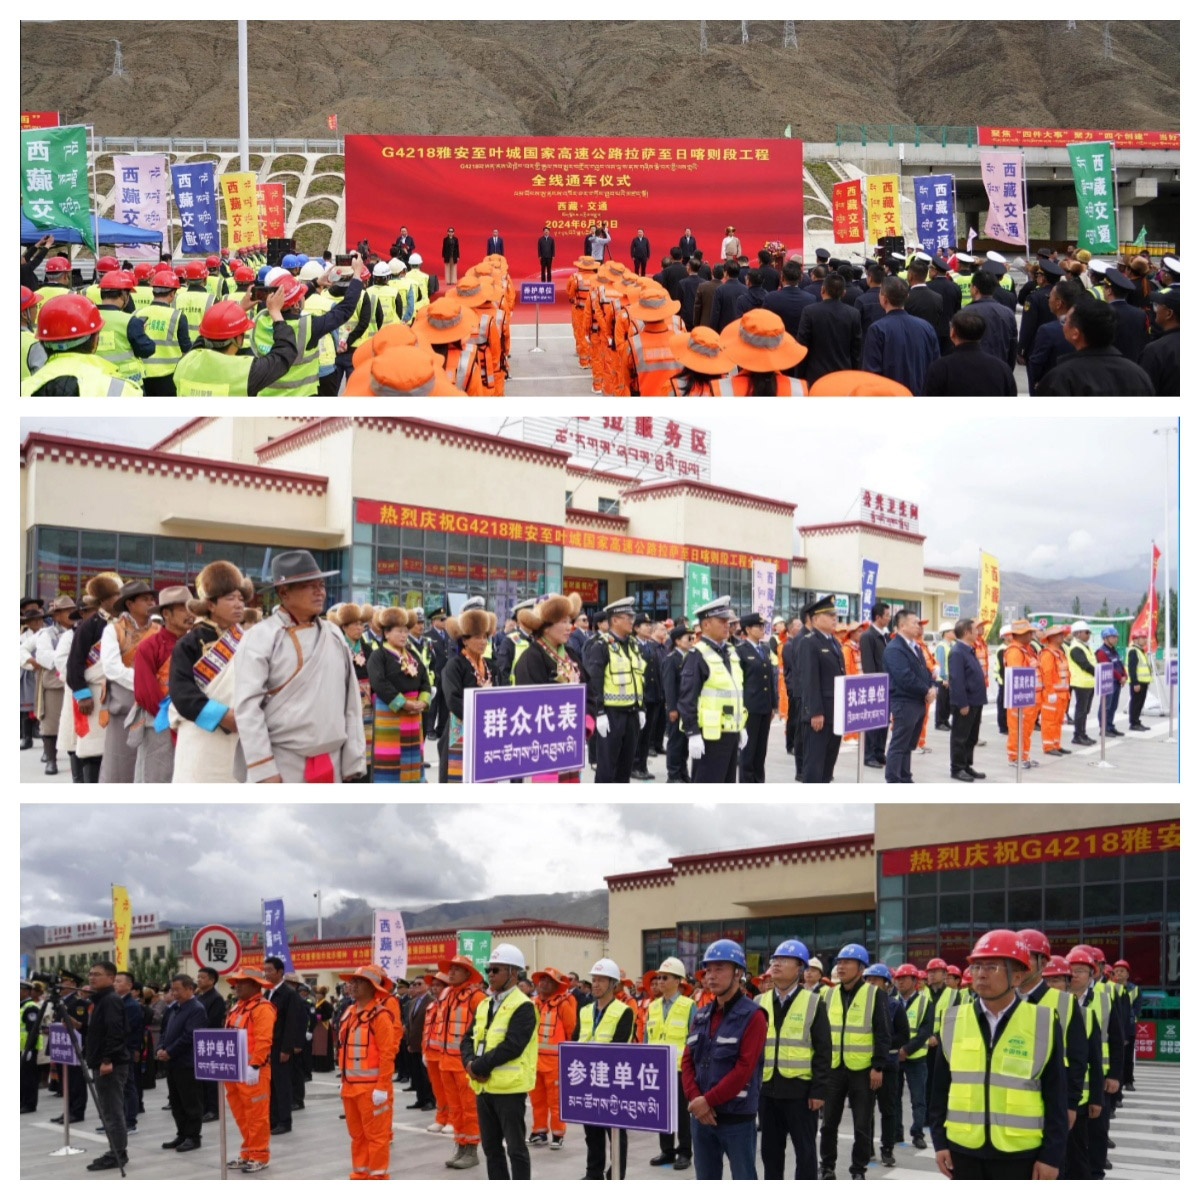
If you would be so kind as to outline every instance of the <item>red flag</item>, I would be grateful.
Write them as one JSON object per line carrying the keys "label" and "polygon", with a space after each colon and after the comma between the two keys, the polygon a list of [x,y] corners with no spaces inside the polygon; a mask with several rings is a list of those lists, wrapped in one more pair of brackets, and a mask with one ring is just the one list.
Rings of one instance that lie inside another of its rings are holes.
{"label": "red flag", "polygon": [[327,126],[332,131],[337,131],[338,127],[338,120],[336,114],[332,114],[327,117]]}
{"label": "red flag", "polygon": [[1148,635],[1149,641],[1147,646],[1152,654],[1157,650],[1157,631],[1159,615],[1157,605],[1156,582],[1157,564],[1161,554],[1156,545],[1152,542],[1152,567],[1149,593],[1131,629],[1131,637],[1141,634]]}

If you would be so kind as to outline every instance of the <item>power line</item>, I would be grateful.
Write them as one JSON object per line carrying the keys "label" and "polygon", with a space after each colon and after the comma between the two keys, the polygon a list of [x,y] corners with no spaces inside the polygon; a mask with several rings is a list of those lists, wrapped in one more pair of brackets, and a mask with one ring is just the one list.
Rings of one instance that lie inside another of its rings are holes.
{"label": "power line", "polygon": [[1110,22],[1106,21],[1104,27],[1103,54],[1104,59],[1113,59],[1113,52],[1110,26]]}
{"label": "power line", "polygon": [[706,53],[708,48],[706,28],[706,21],[700,20],[700,51],[702,54]]}
{"label": "power line", "polygon": [[794,20],[785,21],[784,40],[783,44],[785,49],[787,48],[798,49],[796,33]]}
{"label": "power line", "polygon": [[121,43],[117,39],[112,39],[115,47],[114,58],[114,63],[112,71],[112,76],[120,78],[125,76],[123,65]]}
{"label": "power line", "polygon": [[750,39],[748,25],[747,21],[744,20],[740,22],[741,26],[741,41],[743,45],[749,44]]}

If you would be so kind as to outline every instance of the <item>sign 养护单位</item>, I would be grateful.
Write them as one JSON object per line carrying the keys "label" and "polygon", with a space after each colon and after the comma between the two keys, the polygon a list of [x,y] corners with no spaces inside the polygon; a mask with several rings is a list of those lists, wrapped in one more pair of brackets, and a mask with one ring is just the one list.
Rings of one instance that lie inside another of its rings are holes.
{"label": "sign \u517b\u62a4\u5355\u4f4d", "polygon": [[222,975],[229,973],[236,969],[241,959],[241,944],[234,931],[220,924],[210,924],[199,929],[193,939],[191,949],[193,961],[196,967],[206,967]]}
{"label": "sign \u517b\u62a4\u5355\u4f4d", "polygon": [[676,1130],[677,1078],[673,1045],[617,1044],[563,1042],[559,1046],[559,1114],[563,1121],[647,1132],[667,1133]]}
{"label": "sign \u517b\u62a4\u5355\u4f4d", "polygon": [[587,757],[584,724],[586,712],[586,685],[580,684],[545,685],[471,689],[464,694],[464,739],[463,778],[468,783],[499,782],[538,774],[581,770]]}
{"label": "sign \u517b\u62a4\u5355\u4f4d", "polygon": [[834,677],[834,733],[840,736],[885,727],[889,724],[889,676],[884,673]]}
{"label": "sign \u517b\u62a4\u5355\u4f4d", "polygon": [[194,1076],[197,1081],[227,1083],[243,1083],[247,1081],[248,1059],[248,1039],[246,1029],[209,1029],[196,1029],[193,1039],[193,1062]]}
{"label": "sign \u517b\u62a4\u5355\u4f4d", "polygon": [[711,477],[712,452],[710,430],[661,416],[600,416],[577,417],[525,417],[522,421],[522,439],[532,444],[568,451],[574,458],[584,459],[593,470],[619,471],[651,469],[658,474],[707,482]]}
{"label": "sign \u517b\u62a4\u5355\u4f4d", "polygon": [[913,502],[886,495],[869,489],[862,489],[860,493],[860,520],[869,524],[885,526],[905,532],[919,532],[919,505]]}
{"label": "sign \u517b\u62a4\u5355\u4f4d", "polygon": [[1178,687],[1179,677],[1179,662],[1177,658],[1171,658],[1168,663],[1167,674],[1169,687]]}
{"label": "sign \u517b\u62a4\u5355\u4f4d", "polygon": [[520,287],[520,303],[525,304],[553,304],[555,300],[555,284],[551,282],[521,282]]}

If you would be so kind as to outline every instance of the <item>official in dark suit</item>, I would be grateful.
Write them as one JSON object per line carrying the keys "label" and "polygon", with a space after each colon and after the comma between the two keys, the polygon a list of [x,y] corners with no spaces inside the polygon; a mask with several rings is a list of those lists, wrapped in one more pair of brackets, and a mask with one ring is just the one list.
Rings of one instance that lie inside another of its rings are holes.
{"label": "official in dark suit", "polygon": [[267,997],[277,1009],[271,1050],[270,1113],[272,1135],[276,1136],[291,1132],[294,1103],[292,1060],[304,1044],[307,1018],[305,1007],[296,991],[284,981],[283,961],[274,955],[264,960],[263,971],[270,985]]}
{"label": "official in dark suit", "polygon": [[493,229],[492,235],[487,239],[487,255],[497,254],[504,255],[504,242],[497,229]]}
{"label": "official in dark suit", "polygon": [[812,634],[801,643],[799,662],[802,684],[802,731],[805,741],[802,783],[831,783],[842,740],[840,735],[834,733],[834,679],[846,673],[842,646],[833,633],[836,622],[835,597],[829,594],[811,606]]}
{"label": "official in dark suit", "polygon": [[931,257],[920,252],[913,259],[908,268],[907,277],[910,290],[905,306],[905,311],[926,321],[932,326],[939,341],[939,347],[949,335],[949,315],[945,313],[941,297],[927,285],[928,273]]}
{"label": "official in dark suit", "polygon": [[1123,275],[1115,268],[1110,268],[1105,272],[1104,295],[1116,319],[1116,333],[1114,345],[1126,358],[1135,363],[1139,363],[1143,352],[1150,340],[1150,336],[1146,310],[1135,303],[1129,303],[1137,287],[1133,280]]}
{"label": "official in dark suit", "polygon": [[933,363],[926,375],[923,396],[1015,396],[1017,392],[1015,377],[1011,368],[994,356],[983,351],[981,342],[986,330],[985,320],[977,310],[978,305],[973,304],[957,312],[949,325],[953,351]]}
{"label": "official in dark suit", "polygon": [[695,259],[689,259],[686,264],[686,275],[678,282],[677,291],[680,304],[680,316],[684,322],[685,328],[689,331],[694,328],[696,315],[696,297],[702,282]]}
{"label": "official in dark suit", "polygon": [[740,299],[746,295],[747,288],[735,275],[729,276],[729,267],[726,267],[726,278],[717,289],[714,295],[711,318],[709,324],[719,332],[739,317],[738,304]]}
{"label": "official in dark suit", "polygon": [[768,294],[762,287],[760,272],[756,269],[751,269],[746,276],[746,291],[744,295],[738,297],[735,305],[736,317],[740,317],[752,309],[764,307]]}
{"label": "official in dark suit", "polygon": [[808,281],[802,285],[802,290],[815,301],[819,301],[825,278],[830,274],[827,267],[819,265],[813,267]]}
{"label": "official in dark suit", "polygon": [[776,291],[780,286],[780,273],[772,264],[772,257],[769,251],[763,249],[758,252],[758,269],[761,279],[761,285],[768,293]]}
{"label": "official in dark suit", "polygon": [[883,310],[880,301],[880,287],[886,275],[884,268],[875,262],[866,268],[867,289],[855,302],[855,307],[859,312],[864,335],[871,325],[883,316]]}
{"label": "official in dark suit", "polygon": [[903,307],[907,300],[909,289],[905,280],[893,276],[885,279],[880,290],[880,302],[885,314],[865,332],[863,343],[863,369],[888,378],[906,388],[913,396],[920,395],[927,370],[939,356],[938,340],[932,326],[920,319],[907,314]]}
{"label": "official in dark suit", "polygon": [[662,707],[662,693],[658,644],[649,638],[654,624],[648,615],[643,613],[636,618],[634,628],[637,649],[644,663],[643,682],[643,703],[646,719],[639,731],[631,775],[631,779],[648,780],[655,778],[648,770],[648,757],[656,736],[656,710]]}
{"label": "official in dark suit", "polygon": [[953,778],[965,782],[972,782],[977,778],[985,778],[985,773],[974,771],[973,758],[979,735],[982,709],[987,703],[986,687],[982,668],[975,651],[976,634],[974,622],[970,618],[958,620],[955,627],[956,640],[951,647],[949,655],[949,700],[952,714],[951,737],[951,773]]}
{"label": "official in dark suit", "polygon": [[1028,394],[1033,395],[1041,381],[1062,359],[1074,353],[1074,348],[1066,338],[1062,324],[1071,308],[1088,294],[1080,280],[1072,278],[1058,281],[1050,291],[1049,304],[1055,319],[1040,326],[1033,340],[1032,348],[1026,356]]}
{"label": "official in dark suit", "polygon": [[787,333],[798,340],[801,326],[801,316],[805,309],[817,301],[800,287],[803,271],[800,263],[790,259],[784,264],[782,286],[776,290],[769,292],[763,306],[767,310],[773,312],[781,318]]}
{"label": "official in dark suit", "polygon": [[884,664],[889,677],[889,692],[892,732],[886,755],[885,781],[889,783],[912,783],[911,756],[918,743],[928,704],[936,698],[936,690],[920,644],[921,628],[918,615],[911,610],[901,609],[896,618],[896,635],[888,643],[884,652]]}
{"label": "official in dark suit", "polygon": [[1154,386],[1146,372],[1138,365],[1126,359],[1114,345],[1117,321],[1110,305],[1086,296],[1072,308],[1063,327],[1064,335],[1077,351],[1063,360],[1039,382],[1037,394],[1049,396],[1154,396]]}
{"label": "official in dark suit", "polygon": [[985,320],[986,326],[981,346],[984,352],[993,355],[1013,368],[1017,361],[1018,339],[1017,327],[1014,314],[996,300],[995,293],[998,284],[993,273],[984,270],[975,272],[971,282],[972,305],[968,306]]}
{"label": "official in dark suit", "polygon": [[[196,997],[204,1006],[206,1014],[205,1028],[224,1028],[227,1015],[226,1004],[217,987],[220,978],[217,972],[211,968],[200,967],[196,975]],[[203,1085],[204,1101],[204,1114],[203,1118],[205,1122],[216,1119],[218,1114],[218,1083],[205,1081]]]}
{"label": "official in dark suit", "polygon": [[460,244],[453,227],[449,227],[442,243],[442,258],[444,269],[444,282],[451,286],[457,282],[457,266],[460,256]]}
{"label": "official in dark suit", "polygon": [[[888,628],[890,607],[882,601],[876,601],[871,608],[870,616],[872,623],[861,637],[859,642],[862,664],[863,674],[876,674],[885,673],[884,656],[889,634]],[[885,751],[887,736],[887,728],[867,730],[864,736],[864,762],[867,767],[883,769],[885,763]]]}
{"label": "official in dark suit", "polygon": [[740,783],[765,783],[765,765],[771,722],[778,708],[777,688],[770,662],[769,644],[764,636],[765,626],[763,617],[756,612],[740,617],[740,626],[747,636],[736,644],[735,651],[741,661],[743,678],[743,695],[747,716],[747,743],[740,753]]}
{"label": "official in dark suit", "polygon": [[684,657],[692,648],[693,636],[684,619],[679,622],[669,633],[671,648],[663,663],[662,678],[664,701],[667,720],[667,783],[689,783],[687,738],[680,731],[678,707],[680,683]]}
{"label": "official in dark suit", "polygon": [[552,264],[555,253],[555,240],[551,234],[549,226],[545,226],[539,239],[537,249],[541,271],[540,282],[552,282]]}
{"label": "official in dark suit", "polygon": [[696,239],[692,234],[690,228],[686,228],[678,244],[682,258],[686,259],[691,257],[695,254],[697,246]]}
{"label": "official in dark suit", "polygon": [[962,305],[961,289],[948,277],[949,265],[945,258],[936,255],[932,260],[928,282],[928,287],[942,299],[943,314],[947,322],[947,331],[945,336],[939,339],[942,354],[948,354],[952,348],[949,337],[948,328],[949,321]]}
{"label": "official in dark suit", "polygon": [[687,273],[683,262],[680,248],[676,246],[670,249],[670,261],[662,270],[662,284],[673,300],[678,300],[678,286]]}
{"label": "official in dark suit", "polygon": [[1035,288],[1027,295],[1022,315],[1018,351],[1022,359],[1026,359],[1033,345],[1034,338],[1040,326],[1054,319],[1049,304],[1050,287],[1065,275],[1062,267],[1048,258],[1040,257],[1034,273]]}
{"label": "official in dark suit", "polygon": [[630,249],[630,256],[633,263],[635,274],[645,276],[645,269],[650,257],[650,244],[644,233],[644,229],[638,228],[636,237],[631,240]]}
{"label": "official in dark suit", "polygon": [[1155,327],[1162,331],[1144,350],[1139,364],[1147,373],[1160,397],[1180,396],[1180,288],[1169,288],[1152,293]]}
{"label": "official in dark suit", "polygon": [[435,1098],[422,1057],[423,1031],[433,998],[427,987],[432,976],[418,976],[411,985],[408,1007],[404,1015],[404,1043],[408,1053],[414,1090],[414,1101],[408,1108],[426,1111],[436,1107]]}
{"label": "official in dark suit", "polygon": [[862,361],[862,341],[861,318],[859,310],[843,303],[844,279],[834,272],[823,281],[822,301],[803,308],[796,340],[808,349],[808,353],[794,371],[810,385],[822,377],[835,371],[860,369]]}
{"label": "official in dark suit", "polygon": [[[788,626],[788,637],[780,652],[782,687],[788,698],[788,713],[785,725],[785,749],[790,758],[796,754],[795,742],[799,721],[800,706],[798,689],[799,683],[799,641],[806,633],[800,617],[793,617]],[[798,781],[800,772],[798,764],[795,774]]]}

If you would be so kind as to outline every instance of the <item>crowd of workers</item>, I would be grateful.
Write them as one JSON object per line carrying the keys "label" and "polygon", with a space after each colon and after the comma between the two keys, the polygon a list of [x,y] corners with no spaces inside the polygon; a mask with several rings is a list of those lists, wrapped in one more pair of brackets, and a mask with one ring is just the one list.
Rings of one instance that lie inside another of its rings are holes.
{"label": "crowd of workers", "polygon": [[[560,1046],[571,1041],[672,1046],[678,1102],[676,1129],[662,1131],[652,1166],[694,1171],[697,1179],[721,1179],[726,1159],[734,1179],[768,1178],[782,1180],[790,1144],[796,1179],[837,1179],[839,1125],[848,1103],[854,1128],[848,1175],[862,1180],[876,1149],[881,1166],[896,1167],[897,1146],[927,1149],[927,1129],[942,1173],[952,1179],[1104,1179],[1114,1143],[1109,1127],[1134,1083],[1134,1032],[1142,995],[1124,959],[1108,966],[1103,950],[1083,944],[1057,956],[1042,931],[999,929],[979,936],[964,971],[940,958],[888,968],[857,943],[842,947],[828,972],[799,939],[785,939],[756,978],[738,941],[718,939],[699,958],[694,975],[673,955],[635,982],[609,957],[595,962],[587,980],[548,966],[530,973],[521,949],[503,942],[491,948],[484,970],[461,954],[412,980],[393,979],[374,963],[342,974],[342,996],[315,1003],[278,958],[230,973],[232,1007],[217,993],[215,972],[174,976],[154,1058],[164,1066],[178,1135],[161,1147],[177,1153],[197,1148],[213,1102],[191,1067],[193,1038],[205,1028],[245,1029],[249,1069],[245,1080],[223,1086],[242,1141],[228,1167],[252,1175],[268,1168],[274,1138],[288,1134],[313,1069],[336,1069],[350,1144],[350,1179],[389,1179],[397,1082],[408,1083],[415,1110],[434,1114],[428,1131],[454,1139],[447,1170],[475,1170],[482,1151],[489,1179],[531,1179],[533,1150],[562,1150],[569,1132],[560,1104]],[[143,1039],[141,1009],[130,975],[103,961],[92,964],[85,993],[78,975],[62,975],[65,1011],[80,1035],[111,1149],[87,1169],[111,1170],[128,1162],[127,1118],[135,1123],[142,1096],[132,1065]],[[22,979],[22,1112],[37,1108],[39,1042],[45,1018],[34,984]],[[627,1132],[584,1122],[585,1179],[625,1178],[628,1152]],[[83,1119],[86,1101],[81,1067],[68,1067],[73,1121]],[[303,1053],[314,1028],[325,1029],[321,1064]]]}
{"label": "crowd of workers", "polygon": [[[653,276],[645,276],[646,239],[631,243],[633,268],[609,258],[611,237],[597,229],[566,285],[579,366],[590,371],[593,393],[612,395],[878,395],[1009,396],[1017,394],[1014,367],[1026,366],[1031,395],[1179,395],[1180,262],[1169,255],[1155,269],[1145,254],[1100,261],[1084,250],[1046,251],[1022,265],[1029,278],[1019,292],[1011,272],[1017,268],[995,250],[977,258],[965,250],[900,254],[880,248],[867,264],[839,260],[820,248],[813,266],[763,249],[753,263],[731,234],[711,265],[687,230]],[[263,245],[179,262],[137,263],[100,256],[91,285],[76,289],[69,259],[39,242],[21,269],[21,383],[23,395],[504,395],[516,290],[497,230],[488,240],[488,255],[460,275],[460,248],[451,228],[443,242],[443,277],[430,274],[405,227],[385,260],[365,244],[347,256],[290,254],[268,266]]]}

